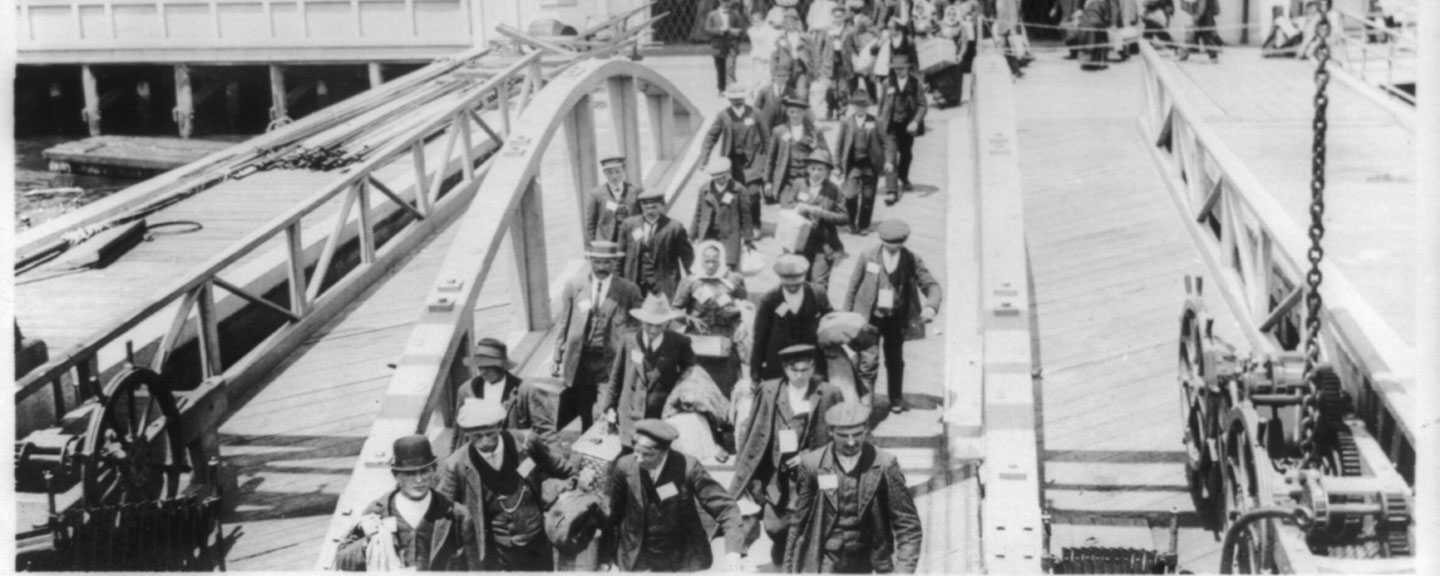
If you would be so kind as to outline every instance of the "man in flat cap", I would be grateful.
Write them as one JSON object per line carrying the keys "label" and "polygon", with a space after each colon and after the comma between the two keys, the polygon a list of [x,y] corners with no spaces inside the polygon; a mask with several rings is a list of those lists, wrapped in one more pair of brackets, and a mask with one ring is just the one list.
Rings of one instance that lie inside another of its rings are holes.
{"label": "man in flat cap", "polygon": [[[480,554],[469,514],[465,508],[433,488],[437,462],[427,437],[417,434],[400,438],[394,441],[390,466],[398,487],[368,505],[354,528],[341,543],[335,559],[335,569],[345,571],[462,571],[478,569]],[[387,565],[371,565],[367,558],[369,543],[372,538],[384,538],[393,544],[393,555],[388,555]]]}
{"label": "man in flat cap", "polygon": [[760,195],[764,180],[764,157],[769,140],[769,124],[761,118],[758,111],[745,103],[746,91],[741,85],[731,85],[725,92],[729,105],[707,133],[702,144],[701,158],[710,159],[712,150],[718,145],[721,157],[727,158],[730,162],[732,179],[745,189],[752,227],[760,221]]}
{"label": "man in flat cap", "polygon": [[457,410],[470,398],[499,408],[507,413],[506,428],[513,430],[529,430],[541,435],[556,431],[557,390],[549,394],[534,384],[526,382],[512,372],[518,365],[509,359],[506,344],[494,338],[482,338],[476,342],[473,352],[464,362],[478,371],[478,375],[461,385],[457,391],[455,405]]}
{"label": "man in flat cap", "polygon": [[759,301],[754,319],[750,372],[752,383],[784,377],[783,365],[778,352],[796,344],[816,345],[819,318],[833,310],[827,295],[805,280],[810,265],[803,256],[786,254],[775,259],[774,270],[780,279],[780,286],[766,293]]}
{"label": "man in flat cap", "polygon": [[737,457],[735,475],[730,487],[730,494],[737,499],[747,498],[763,508],[763,525],[772,542],[771,557],[773,566],[779,567],[783,564],[792,498],[793,473],[801,453],[819,448],[831,440],[823,416],[831,407],[844,401],[842,390],[816,375],[816,348],[808,344],[797,344],[781,350],[779,356],[784,366],[785,378],[763,381],[755,399],[744,436],[737,439]]}
{"label": "man in flat cap", "polygon": [[822,145],[815,148],[806,160],[807,179],[801,185],[792,185],[780,196],[781,206],[794,210],[810,222],[809,234],[802,248],[798,253],[810,262],[809,279],[822,293],[828,293],[828,283],[834,262],[845,251],[836,225],[847,223],[849,218],[838,187],[829,178],[832,165],[828,148]]}
{"label": "man in flat cap", "polygon": [[909,179],[914,140],[923,124],[927,109],[926,92],[919,79],[913,75],[913,65],[910,56],[898,55],[892,61],[890,75],[882,84],[879,120],[896,149],[893,175],[898,179],[898,185],[891,183],[891,197],[886,204],[893,204],[899,200],[901,188],[907,191],[913,189]]}
{"label": "man in flat cap", "polygon": [[646,192],[640,199],[642,214],[628,218],[623,222],[619,238],[620,250],[625,254],[622,276],[639,286],[643,294],[661,293],[668,299],[673,297],[683,270],[690,267],[694,260],[694,251],[684,226],[665,215],[666,206],[663,191]]}
{"label": "man in flat cap", "polygon": [[868,110],[871,103],[870,95],[863,90],[857,90],[852,93],[850,101],[850,113],[840,124],[835,158],[840,176],[845,182],[844,196],[846,208],[852,219],[850,223],[853,231],[860,235],[867,235],[870,230],[879,175],[893,170],[893,163],[896,152],[892,142],[884,136],[885,127]]}
{"label": "man in flat cap", "polygon": [[585,221],[586,244],[599,240],[614,242],[617,241],[621,224],[624,220],[641,212],[638,199],[642,192],[641,188],[626,181],[625,157],[621,156],[610,156],[600,161],[605,180],[586,196],[584,213]]}
{"label": "man in flat cap", "polygon": [[617,243],[597,239],[585,254],[589,263],[589,271],[581,273],[567,283],[562,295],[552,375],[561,378],[565,388],[561,396],[556,428],[561,430],[577,417],[581,418],[583,429],[589,430],[599,389],[606,383],[623,333],[639,327],[628,311],[641,305],[644,297],[637,285],[613,273],[617,263],[623,256]]}
{"label": "man in flat cap", "polygon": [[765,182],[765,195],[768,202],[775,203],[786,189],[792,186],[802,186],[807,176],[806,161],[812,151],[827,145],[816,126],[806,121],[807,102],[798,98],[789,97],[784,100],[787,123],[773,128],[766,156]]}
{"label": "man in flat cap", "polygon": [[710,161],[706,169],[711,178],[701,189],[690,231],[692,242],[710,240],[718,241],[725,247],[726,263],[731,269],[737,269],[743,246],[751,242],[755,223],[751,218],[750,198],[741,185],[732,179],[731,162],[728,158],[718,158]]}
{"label": "man in flat cap", "polygon": [[576,472],[576,467],[560,459],[547,443],[538,441],[531,435],[504,430],[505,413],[494,406],[471,399],[462,405],[456,420],[457,429],[464,435],[465,444],[446,458],[441,469],[438,493],[464,506],[473,525],[474,546],[479,550],[480,565],[472,569],[487,571],[553,571],[552,549],[544,531],[545,512],[542,508],[540,486],[546,477],[568,478]]}
{"label": "man in flat cap", "polygon": [[[900,220],[886,220],[877,227],[882,245],[863,251],[858,258],[846,296],[844,309],[864,316],[877,328],[880,335],[886,371],[890,410],[897,413],[908,409],[903,397],[903,379],[905,363],[903,349],[904,340],[923,337],[926,323],[934,320],[943,299],[943,291],[920,257],[903,246],[910,233],[909,225]],[[867,388],[874,390],[873,382],[867,382]]]}
{"label": "man in flat cap", "polygon": [[716,8],[706,14],[705,31],[709,37],[716,73],[717,91],[723,95],[729,85],[737,84],[736,71],[736,62],[739,50],[740,38],[744,28],[744,21],[732,4],[735,0],[719,0],[716,4]]}
{"label": "man in flat cap", "polygon": [[666,297],[651,293],[645,300],[642,306],[629,312],[642,324],[639,332],[626,334],[614,360],[608,380],[602,388],[596,407],[596,417],[611,412],[619,425],[621,441],[626,444],[634,431],[635,423],[646,418],[660,418],[671,391],[685,372],[697,363],[689,337],[669,329],[671,322],[684,316],[683,312],[673,309]]}
{"label": "man in flat cap", "polygon": [[869,409],[856,403],[844,403],[828,409],[826,417],[832,442],[822,448],[802,454],[796,473],[796,495],[786,552],[785,571],[793,573],[915,573],[922,541],[922,527],[912,496],[895,457],[870,443],[868,424]]}
{"label": "man in flat cap", "polygon": [[725,536],[726,557],[723,569],[729,573],[743,570],[744,536],[737,504],[694,457],[670,450],[670,445],[679,434],[674,427],[659,419],[644,419],[635,424],[632,443],[635,452],[621,457],[614,466],[609,484],[610,519],[600,545],[602,570],[611,566],[625,572],[693,572],[709,569],[713,561],[709,535],[699,516],[701,508],[719,525]]}

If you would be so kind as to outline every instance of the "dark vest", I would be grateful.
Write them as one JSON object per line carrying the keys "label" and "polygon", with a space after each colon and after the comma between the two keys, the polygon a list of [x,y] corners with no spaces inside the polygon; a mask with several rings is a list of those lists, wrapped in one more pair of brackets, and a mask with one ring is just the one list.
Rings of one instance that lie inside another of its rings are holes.
{"label": "dark vest", "polygon": [[677,571],[681,565],[680,551],[684,549],[686,532],[682,522],[681,506],[695,504],[685,501],[677,495],[662,501],[657,491],[657,486],[650,478],[649,474],[643,469],[639,471],[645,510],[645,529],[636,568],[651,571]]}
{"label": "dark vest", "polygon": [[[640,250],[640,256],[639,283],[648,285],[650,289],[655,290],[658,276],[657,271],[657,251],[655,247],[656,237],[660,231],[658,220],[650,237],[641,243]],[[642,231],[645,224],[641,223]]]}
{"label": "dark vest", "polygon": [[519,473],[518,469],[521,459],[512,439],[506,435],[501,437],[504,460],[499,471],[494,468],[472,448],[468,449],[473,464],[479,473],[485,492],[484,507],[490,536],[497,545],[507,547],[522,547],[539,537],[543,537],[544,515],[540,507],[539,496]]}
{"label": "dark vest", "polygon": [[[838,486],[836,490],[837,513],[835,523],[825,541],[825,550],[833,552],[853,553],[870,549],[869,539],[862,529],[862,518],[859,499],[859,479],[861,468],[857,463],[856,468],[849,473],[838,474]],[[838,455],[836,455],[836,468],[839,469]]]}
{"label": "dark vest", "polygon": [[[431,538],[433,534],[433,522],[429,509],[418,526],[411,527],[397,511],[395,518],[397,529],[394,535],[397,546],[398,555],[405,566],[415,568],[421,571],[428,571],[431,548]],[[397,494],[392,498],[403,498],[404,496]]]}

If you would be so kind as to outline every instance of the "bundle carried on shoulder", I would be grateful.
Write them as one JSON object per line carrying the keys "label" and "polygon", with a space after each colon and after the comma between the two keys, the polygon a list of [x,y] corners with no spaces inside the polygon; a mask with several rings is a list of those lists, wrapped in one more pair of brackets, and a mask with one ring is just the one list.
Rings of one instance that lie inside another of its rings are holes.
{"label": "bundle carried on shoulder", "polygon": [[842,311],[835,311],[822,316],[817,326],[817,342],[820,347],[847,345],[854,349],[863,349],[875,345],[878,341],[878,330],[868,322],[866,318],[858,313]]}

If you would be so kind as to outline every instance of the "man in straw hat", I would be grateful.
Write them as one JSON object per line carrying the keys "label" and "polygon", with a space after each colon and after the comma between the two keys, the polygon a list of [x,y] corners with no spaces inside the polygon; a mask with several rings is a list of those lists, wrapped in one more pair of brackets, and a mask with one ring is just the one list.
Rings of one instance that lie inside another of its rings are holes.
{"label": "man in straw hat", "polygon": [[[857,259],[851,281],[847,290],[844,309],[861,315],[877,328],[882,342],[891,412],[900,412],[909,408],[903,399],[903,378],[905,364],[903,346],[907,338],[923,337],[924,325],[935,318],[943,298],[943,289],[930,273],[920,257],[903,246],[910,233],[909,225],[900,220],[887,220],[876,227],[882,244],[861,253]],[[867,382],[866,387],[873,390],[873,382]]]}
{"label": "man in straw hat", "polygon": [[729,159],[732,179],[745,189],[752,227],[760,220],[760,189],[763,185],[764,156],[769,139],[769,126],[756,109],[746,104],[746,91],[741,85],[732,85],[724,91],[729,105],[707,133],[702,144],[701,158],[710,159],[712,150],[718,145],[721,157]]}
{"label": "man in straw hat", "polygon": [[803,182],[789,187],[780,197],[782,207],[791,208],[810,221],[809,235],[799,253],[810,262],[809,279],[823,293],[827,292],[829,279],[833,264],[845,250],[836,225],[848,223],[849,217],[838,187],[829,178],[832,164],[827,147],[822,143],[806,157],[807,179]]}
{"label": "man in straw hat", "polygon": [[638,286],[613,272],[622,255],[617,243],[600,240],[593,242],[585,254],[589,262],[589,269],[567,282],[562,295],[552,375],[561,378],[565,388],[561,398],[556,429],[562,429],[578,416],[584,429],[590,428],[598,391],[607,381],[622,334],[637,326],[629,312],[643,301],[643,296]]}
{"label": "man in straw hat", "polygon": [[472,354],[464,360],[465,364],[476,369],[479,374],[460,386],[456,394],[456,411],[470,398],[496,407],[508,413],[506,427],[515,430],[531,430],[537,433],[553,432],[556,428],[556,406],[553,398],[547,398],[543,391],[512,373],[518,365],[509,359],[506,344],[494,338],[482,338],[476,342]]}
{"label": "man in straw hat", "polygon": [[755,222],[751,220],[750,198],[741,185],[732,179],[731,162],[728,158],[718,158],[710,161],[706,168],[711,180],[702,185],[690,231],[692,241],[716,240],[724,246],[727,255],[726,264],[732,268],[737,268],[743,246],[751,242]]}
{"label": "man in straw hat", "polygon": [[666,206],[663,191],[648,192],[640,197],[642,214],[623,221],[619,237],[620,250],[624,253],[623,276],[640,287],[643,294],[662,293],[668,299],[673,297],[683,270],[690,267],[694,260],[693,248],[683,225],[665,215]]}
{"label": "man in straw hat", "polygon": [[613,242],[617,240],[621,224],[624,220],[641,212],[638,199],[642,192],[641,188],[626,181],[625,157],[621,156],[609,156],[600,161],[605,180],[586,196],[584,207],[586,243],[602,240]]}
{"label": "man in straw hat", "polygon": [[735,475],[730,487],[732,498],[746,498],[763,508],[763,525],[772,542],[771,560],[778,569],[783,564],[792,498],[793,473],[801,453],[821,447],[830,440],[824,415],[828,409],[844,401],[842,391],[816,374],[816,348],[808,344],[798,344],[781,350],[779,356],[785,371],[784,378],[763,381],[754,401],[744,436],[737,439],[737,455]]}
{"label": "man in straw hat", "polygon": [[819,318],[833,310],[827,295],[805,280],[810,265],[804,257],[794,254],[785,254],[776,259],[773,267],[780,280],[780,286],[762,296],[756,308],[751,356],[750,377],[753,383],[780,378],[785,374],[778,352],[796,344],[816,345]]}
{"label": "man in straw hat", "polygon": [[896,152],[893,172],[899,183],[890,182],[891,198],[887,200],[887,204],[898,202],[901,190],[911,190],[910,176],[914,139],[919,133],[927,111],[926,93],[919,79],[913,75],[913,59],[907,55],[896,55],[891,64],[891,75],[883,82],[879,118],[880,122],[893,142]]}
{"label": "man in straw hat", "polygon": [[642,306],[629,312],[641,323],[641,331],[625,335],[613,363],[608,380],[602,388],[596,407],[597,417],[603,413],[613,421],[618,421],[622,443],[628,443],[636,422],[648,418],[660,418],[670,393],[684,373],[697,363],[689,337],[669,329],[670,323],[683,316],[683,312],[673,309],[665,296],[650,294]]}
{"label": "man in straw hat", "polygon": [[612,566],[622,571],[691,572],[709,569],[713,561],[709,535],[699,516],[702,508],[725,534],[726,559],[723,569],[729,573],[743,570],[744,539],[739,512],[735,502],[694,457],[669,449],[679,432],[670,424],[658,419],[644,419],[634,425],[633,440],[627,434],[624,438],[632,443],[635,452],[621,457],[613,468],[609,486],[610,520],[600,545],[602,569]]}
{"label": "man in straw hat", "polygon": [[471,532],[480,562],[474,569],[489,571],[553,571],[552,549],[544,531],[545,512],[542,507],[540,486],[543,479],[549,477],[568,478],[576,473],[575,467],[558,457],[546,443],[537,441],[530,435],[505,430],[506,413],[494,406],[471,399],[462,406],[456,418],[456,426],[465,437],[465,444],[448,456],[441,467],[438,492],[464,507],[473,526]]}
{"label": "man in straw hat", "polygon": [[865,90],[856,90],[850,95],[850,113],[840,124],[835,160],[840,176],[845,182],[845,200],[847,211],[851,216],[851,228],[856,234],[865,235],[869,233],[877,190],[877,179],[879,175],[893,170],[893,160],[896,153],[892,142],[883,136],[884,128],[870,112],[871,98]]}
{"label": "man in straw hat", "polygon": [[804,453],[799,460],[795,483],[796,496],[792,514],[785,561],[785,572],[864,573],[915,573],[922,542],[922,527],[913,499],[895,456],[874,446],[870,440],[868,423],[869,409],[856,403],[844,403],[828,409],[825,416],[832,442],[820,449]]}
{"label": "man in straw hat", "polygon": [[[394,441],[390,466],[397,483],[397,488],[368,505],[355,527],[340,545],[335,560],[335,569],[345,571],[464,571],[478,568],[480,557],[468,510],[434,489],[437,462],[427,437],[417,434],[400,438]],[[393,549],[383,551],[380,557],[389,559],[386,565],[370,565],[368,552],[373,538],[380,538],[393,544]]]}

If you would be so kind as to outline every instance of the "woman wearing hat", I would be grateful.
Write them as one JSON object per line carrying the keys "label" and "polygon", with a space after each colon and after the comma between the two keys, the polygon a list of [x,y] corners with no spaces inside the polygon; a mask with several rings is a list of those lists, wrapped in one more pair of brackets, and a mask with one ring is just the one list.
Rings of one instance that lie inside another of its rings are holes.
{"label": "woman wearing hat", "polygon": [[733,342],[734,334],[741,320],[740,302],[749,298],[742,276],[726,264],[726,247],[718,241],[702,241],[698,246],[699,257],[690,277],[683,278],[672,305],[686,314],[690,334],[722,338],[724,356],[697,356],[697,361],[711,376],[728,399],[740,373],[740,358]]}
{"label": "woman wearing hat", "polygon": [[533,430],[539,433],[555,431],[554,401],[546,399],[542,391],[511,373],[518,365],[508,358],[507,346],[495,338],[484,338],[477,341],[472,355],[465,359],[465,364],[477,369],[479,374],[460,386],[456,394],[455,406],[457,411],[470,398],[502,408],[508,415],[506,423],[509,430]]}
{"label": "woman wearing hat", "polygon": [[684,313],[674,309],[663,295],[651,293],[641,307],[629,312],[641,323],[641,331],[626,334],[614,360],[608,380],[602,388],[595,408],[597,420],[601,415],[613,415],[613,422],[618,422],[622,443],[628,443],[636,422],[648,418],[660,418],[670,394],[684,373],[696,364],[690,338],[669,328],[673,321],[684,317]]}
{"label": "woman wearing hat", "polygon": [[[418,434],[398,438],[393,445],[390,466],[397,483],[397,488],[372,502],[361,515],[355,527],[340,544],[333,568],[343,571],[464,571],[480,568],[480,553],[468,510],[435,489],[437,461],[427,437]],[[388,565],[370,565],[370,543],[376,537],[392,546],[377,557],[386,561]]]}

